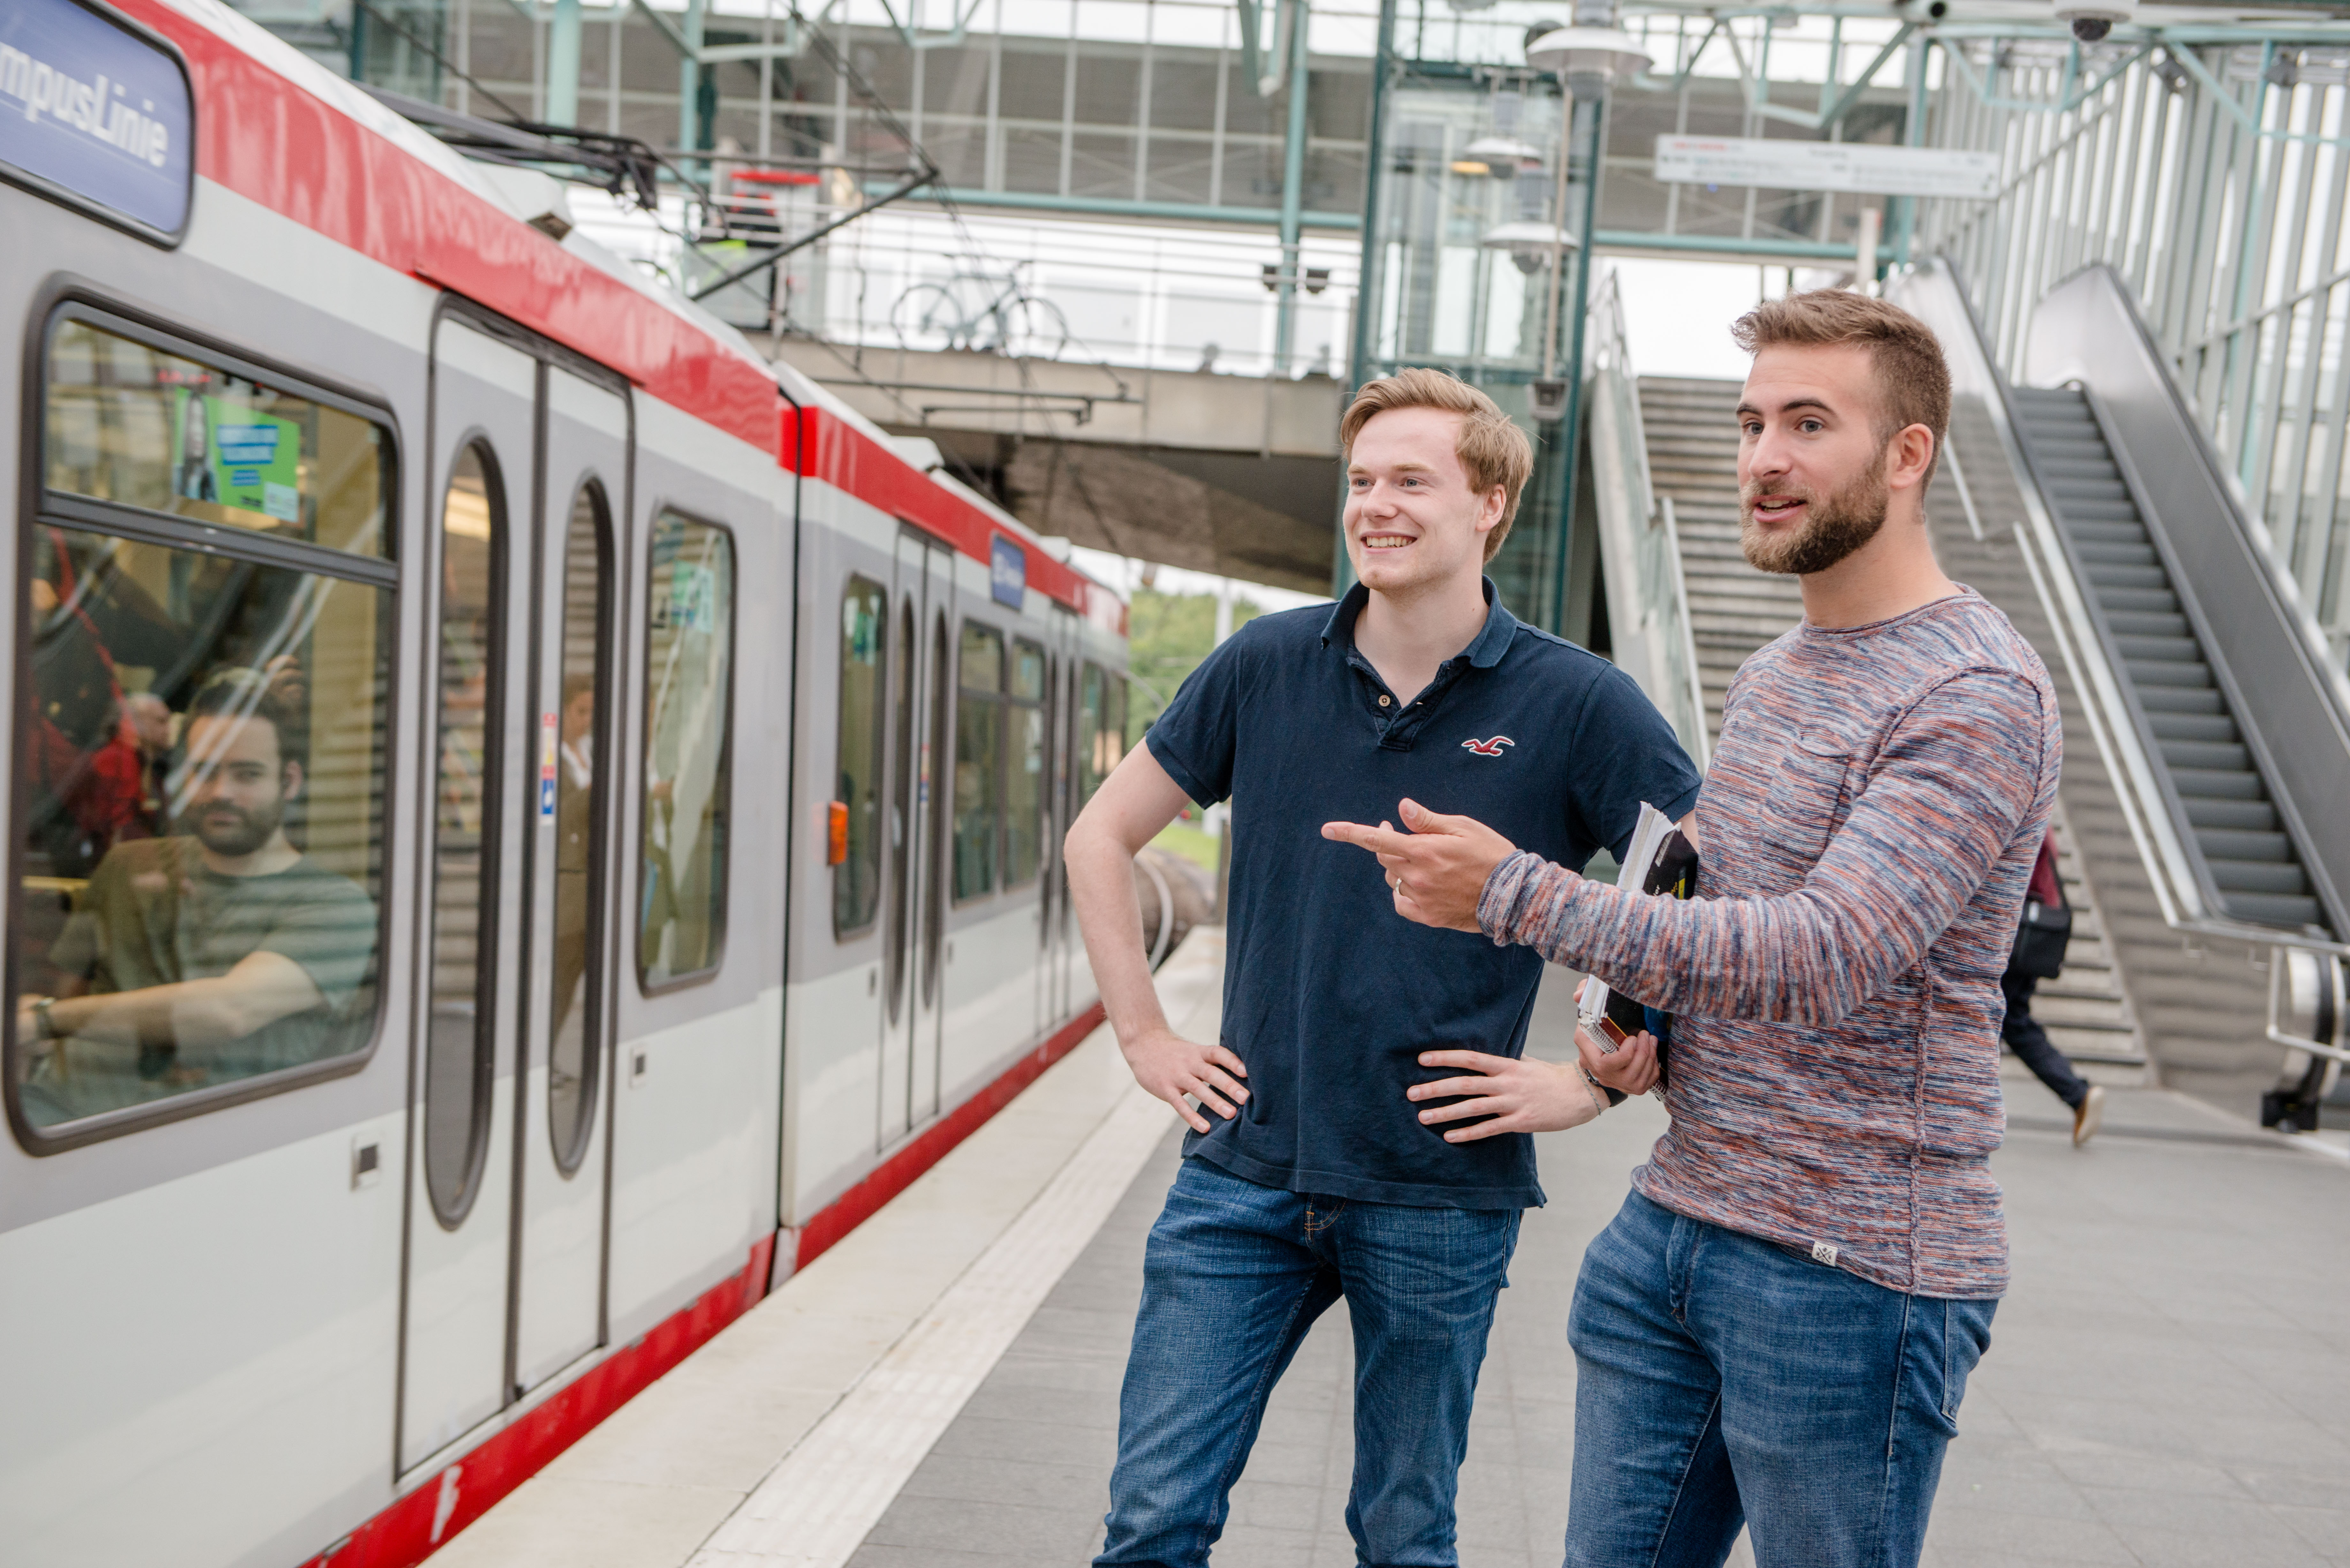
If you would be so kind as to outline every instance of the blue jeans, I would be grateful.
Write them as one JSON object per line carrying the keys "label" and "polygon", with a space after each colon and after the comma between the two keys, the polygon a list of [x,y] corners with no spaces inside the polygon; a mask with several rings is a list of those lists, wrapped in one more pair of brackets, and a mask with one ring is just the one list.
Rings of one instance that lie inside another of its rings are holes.
{"label": "blue jeans", "polygon": [[1988,1345],[1995,1301],[1906,1296],[1774,1243],[1675,1214],[1634,1193],[1585,1255],[1567,1328],[1579,1369],[1566,1568],[1719,1568],[1744,1522],[1762,1568],[1908,1568],[1918,1563],[1940,1468],[1969,1375]]}
{"label": "blue jeans", "polygon": [[1096,1563],[1191,1568],[1207,1563],[1274,1386],[1317,1316],[1343,1294],[1348,1303],[1356,1349],[1354,1477],[1347,1518],[1362,1564],[1447,1568],[1456,1563],[1454,1501],[1474,1389],[1496,1301],[1518,1233],[1521,1211],[1405,1207],[1289,1192],[1244,1180],[1196,1158],[1185,1159],[1147,1245],[1144,1291],[1121,1396],[1119,1439],[1105,1548]]}

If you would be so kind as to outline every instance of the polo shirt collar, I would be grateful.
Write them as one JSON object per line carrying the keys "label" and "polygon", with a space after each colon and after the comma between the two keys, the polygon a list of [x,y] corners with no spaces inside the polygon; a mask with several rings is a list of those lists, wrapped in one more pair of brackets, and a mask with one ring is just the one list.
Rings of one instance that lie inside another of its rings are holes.
{"label": "polo shirt collar", "polygon": [[[1503,604],[1490,576],[1481,579],[1489,611],[1483,628],[1461,655],[1476,669],[1489,669],[1498,664],[1506,653],[1519,623]],[[1358,581],[1337,601],[1320,633],[1320,641],[1326,648],[1335,640],[1351,650],[1353,644],[1353,625],[1369,597],[1367,589]]]}

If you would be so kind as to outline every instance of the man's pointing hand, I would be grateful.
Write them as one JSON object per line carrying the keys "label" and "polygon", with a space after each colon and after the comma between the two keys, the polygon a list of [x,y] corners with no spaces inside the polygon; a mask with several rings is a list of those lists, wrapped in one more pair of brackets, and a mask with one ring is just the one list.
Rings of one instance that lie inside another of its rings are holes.
{"label": "man's pointing hand", "polygon": [[1484,885],[1495,867],[1515,852],[1515,846],[1499,834],[1470,817],[1439,815],[1407,798],[1400,803],[1400,815],[1409,833],[1346,822],[1326,823],[1321,831],[1326,838],[1354,844],[1373,853],[1383,867],[1398,912],[1420,924],[1474,931],[1479,929],[1477,913]]}

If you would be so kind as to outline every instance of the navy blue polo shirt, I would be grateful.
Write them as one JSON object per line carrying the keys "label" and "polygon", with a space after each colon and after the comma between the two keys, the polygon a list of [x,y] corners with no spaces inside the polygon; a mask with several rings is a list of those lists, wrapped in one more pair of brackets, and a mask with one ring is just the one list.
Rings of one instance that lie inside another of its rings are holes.
{"label": "navy blue polo shirt", "polygon": [[1514,619],[1486,581],[1487,620],[1479,637],[1409,703],[1392,693],[1354,644],[1353,625],[1368,595],[1358,584],[1337,604],[1263,616],[1248,622],[1194,671],[1145,737],[1154,757],[1195,802],[1233,801],[1222,1043],[1247,1064],[1250,1097],[1237,1118],[1187,1137],[1184,1153],[1274,1189],[1405,1205],[1500,1210],[1542,1204],[1532,1137],[1519,1133],[1453,1146],[1404,1096],[1409,1085],[1451,1075],[1418,1064],[1419,1052],[1449,1047],[1518,1055],[1544,962],[1530,947],[1499,947],[1480,933],[1426,928],[1397,915],[1377,858],[1361,848],[1320,837],[1325,821],[1396,822],[1403,796],[1440,813],[1469,815],[1547,859],[1579,869],[1601,845],[1625,849],[1644,799],[1677,818],[1693,805],[1700,780],[1669,725],[1631,679],[1599,656]]}

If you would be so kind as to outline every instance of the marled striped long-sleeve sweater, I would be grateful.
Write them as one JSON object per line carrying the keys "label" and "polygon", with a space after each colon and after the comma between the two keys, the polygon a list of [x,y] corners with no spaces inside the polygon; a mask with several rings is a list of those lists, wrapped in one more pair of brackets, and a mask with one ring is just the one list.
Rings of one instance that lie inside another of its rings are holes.
{"label": "marled striped long-sleeve sweater", "polygon": [[1995,1297],[2008,1283],[2004,1219],[1987,1158],[2004,1131],[1999,1064],[2002,972],[2059,774],[2061,721],[2043,664],[1998,610],[1969,589],[1897,618],[1856,628],[1796,628],[1749,659],[1729,689],[1720,744],[1696,807],[1702,862],[1694,900],[1645,897],[1585,879],[1525,852],[1510,857],[1487,880],[1479,919],[1496,942],[1523,942],[1676,1015],[1667,1099],[1672,1124],[1632,1181],[1650,1199],[1674,1211],[1796,1247],[1887,1288],[1939,1297]]}

